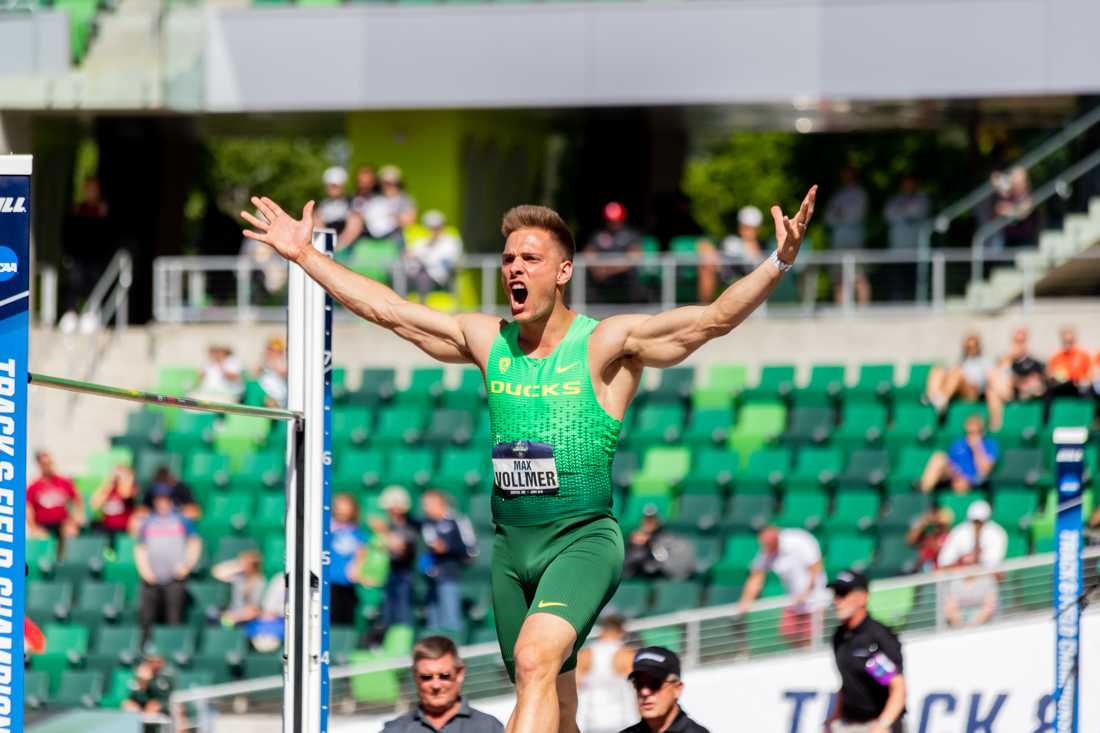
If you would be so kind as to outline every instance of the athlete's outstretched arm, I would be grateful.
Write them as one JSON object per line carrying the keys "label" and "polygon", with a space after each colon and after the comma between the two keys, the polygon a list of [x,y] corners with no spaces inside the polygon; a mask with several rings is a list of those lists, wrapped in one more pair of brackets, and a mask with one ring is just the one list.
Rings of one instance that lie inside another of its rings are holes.
{"label": "athlete's outstretched arm", "polygon": [[[618,356],[633,357],[646,366],[665,367],[677,364],[708,341],[727,334],[764,302],[779,282],[782,274],[774,263],[766,261],[727,288],[713,303],[703,306],[686,306],[655,315],[626,315],[607,318],[600,326],[599,340],[619,351]],[[807,194],[793,219],[784,215],[777,205],[770,209],[775,223],[777,243],[776,254],[783,263],[793,264],[797,255],[813,212],[817,189],[814,185]]]}
{"label": "athlete's outstretched arm", "polygon": [[299,265],[307,274],[349,310],[371,322],[389,330],[418,347],[434,358],[450,363],[479,363],[475,352],[480,352],[479,341],[491,340],[497,321],[494,317],[479,314],[451,316],[408,301],[387,286],[352,271],[320,253],[312,246],[313,202],[306,203],[300,221],[288,215],[271,198],[253,197],[252,202],[267,221],[245,212],[240,214],[255,230],[244,230],[245,236],[268,245],[284,258]]}

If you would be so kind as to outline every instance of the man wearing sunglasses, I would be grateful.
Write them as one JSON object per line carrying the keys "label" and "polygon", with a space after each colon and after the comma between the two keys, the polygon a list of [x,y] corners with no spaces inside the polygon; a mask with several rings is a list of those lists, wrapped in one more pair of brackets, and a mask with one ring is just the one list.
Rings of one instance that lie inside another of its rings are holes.
{"label": "man wearing sunglasses", "polygon": [[710,733],[706,729],[688,717],[678,702],[683,690],[680,661],[676,654],[666,648],[653,646],[642,648],[635,654],[632,671],[628,678],[635,689],[641,719],[637,724],[625,729],[620,733]]}
{"label": "man wearing sunglasses", "polygon": [[412,672],[418,695],[418,706],[411,711],[385,724],[382,733],[502,733],[504,727],[496,718],[472,708],[461,695],[464,678],[464,665],[452,640],[444,636],[427,636],[414,644]]}
{"label": "man wearing sunglasses", "polygon": [[903,674],[903,663],[900,642],[892,630],[870,617],[868,613],[868,580],[861,572],[845,569],[827,586],[833,591],[836,615],[840,623],[833,637],[833,647],[841,682],[834,707],[825,724],[825,733],[905,733],[906,684]]}

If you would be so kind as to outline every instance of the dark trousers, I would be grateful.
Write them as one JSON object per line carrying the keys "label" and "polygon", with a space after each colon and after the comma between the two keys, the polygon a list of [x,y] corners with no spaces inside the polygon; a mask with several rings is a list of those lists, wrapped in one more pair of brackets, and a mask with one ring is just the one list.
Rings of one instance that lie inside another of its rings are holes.
{"label": "dark trousers", "polygon": [[384,601],[381,620],[382,625],[385,629],[394,624],[399,624],[412,626],[414,622],[412,604],[413,586],[412,573],[408,571],[390,572],[384,590]]}
{"label": "dark trousers", "polygon": [[355,585],[331,583],[330,588],[330,622],[334,625],[355,625],[359,601]]}
{"label": "dark trousers", "polygon": [[139,619],[143,634],[143,639],[147,640],[151,626],[157,624],[179,625],[183,623],[188,596],[184,580],[173,580],[165,584],[151,584],[143,582],[141,587]]}

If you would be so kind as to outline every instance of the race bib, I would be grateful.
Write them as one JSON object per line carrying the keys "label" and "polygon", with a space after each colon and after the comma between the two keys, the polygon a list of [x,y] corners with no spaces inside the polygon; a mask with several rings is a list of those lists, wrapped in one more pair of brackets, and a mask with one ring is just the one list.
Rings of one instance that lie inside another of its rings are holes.
{"label": "race bib", "polygon": [[552,445],[524,440],[495,444],[492,453],[495,485],[508,497],[556,495],[559,489],[558,474]]}

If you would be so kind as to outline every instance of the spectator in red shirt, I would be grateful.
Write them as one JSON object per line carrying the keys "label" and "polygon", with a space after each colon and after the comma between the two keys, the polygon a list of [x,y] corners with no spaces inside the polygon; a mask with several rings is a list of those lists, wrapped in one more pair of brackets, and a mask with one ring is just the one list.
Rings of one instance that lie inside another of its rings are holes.
{"label": "spectator in red shirt", "polygon": [[136,498],[138,491],[133,471],[129,466],[119,464],[91,496],[90,503],[92,511],[99,517],[95,524],[96,528],[108,534],[113,538],[118,535],[130,531],[130,524],[136,508]]}
{"label": "spectator in red shirt", "polygon": [[1061,350],[1050,359],[1047,370],[1051,383],[1049,393],[1053,396],[1081,396],[1090,386],[1090,379],[1092,371],[1092,360],[1087,352],[1078,346],[1076,332],[1072,327],[1063,327],[1060,332]]}
{"label": "spectator in red shirt", "polygon": [[954,522],[953,512],[947,508],[931,508],[912,522],[906,537],[908,544],[916,549],[917,557],[915,565],[912,569],[916,572],[927,572],[936,569],[939,555]]}
{"label": "spectator in red shirt", "polygon": [[63,542],[64,538],[76,536],[84,522],[83,504],[74,484],[69,478],[59,475],[56,471],[52,457],[48,451],[38,451],[35,455],[40,474],[39,478],[29,485],[27,491],[28,517],[28,533],[30,537],[41,538],[51,535]]}

